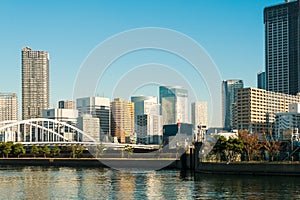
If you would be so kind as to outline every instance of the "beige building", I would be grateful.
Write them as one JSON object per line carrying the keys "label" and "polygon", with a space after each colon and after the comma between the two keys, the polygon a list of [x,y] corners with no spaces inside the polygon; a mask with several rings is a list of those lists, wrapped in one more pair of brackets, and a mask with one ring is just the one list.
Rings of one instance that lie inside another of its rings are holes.
{"label": "beige building", "polygon": [[289,108],[289,104],[296,103],[300,103],[300,95],[295,96],[286,94],[273,92],[255,88],[239,88],[236,92],[236,104],[234,110],[235,114],[234,123],[234,128],[239,129],[247,129],[252,132],[259,132],[263,131],[268,132],[273,128],[272,124],[275,120],[275,113],[288,112]]}
{"label": "beige building", "polygon": [[125,101],[121,98],[117,98],[112,102],[111,103],[111,133],[113,137],[117,137],[118,141],[121,143],[128,143],[130,142],[130,138],[134,133],[134,103]]}
{"label": "beige building", "polygon": [[42,51],[33,51],[28,47],[24,47],[22,50],[22,120],[33,118],[37,118],[42,117],[42,110],[49,108],[49,56],[48,52]]}
{"label": "beige building", "polygon": [[58,108],[63,109],[75,109],[75,103],[74,101],[66,100],[62,100],[58,102]]}
{"label": "beige building", "polygon": [[2,121],[13,120],[17,120],[18,118],[18,108],[17,95],[14,93],[0,93],[0,122]]}
{"label": "beige building", "polygon": [[199,125],[208,127],[208,121],[207,106],[207,102],[203,101],[197,101],[199,102],[194,102],[191,104],[191,108],[192,120],[193,128],[196,130]]}
{"label": "beige building", "polygon": [[[81,130],[86,133],[92,137],[97,141],[99,142],[100,140],[100,127],[99,118],[95,118],[91,115],[85,114],[87,115],[83,115],[79,117],[78,118],[78,123],[77,127]],[[87,138],[81,138],[82,141],[89,141],[89,139]]]}

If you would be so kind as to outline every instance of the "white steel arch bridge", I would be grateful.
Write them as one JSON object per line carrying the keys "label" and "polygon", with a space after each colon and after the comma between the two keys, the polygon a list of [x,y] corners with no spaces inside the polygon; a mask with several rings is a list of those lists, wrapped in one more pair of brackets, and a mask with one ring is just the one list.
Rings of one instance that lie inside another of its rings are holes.
{"label": "white steel arch bridge", "polygon": [[[37,145],[79,145],[92,146],[101,144],[107,147],[118,148],[123,148],[129,144],[111,143],[103,143],[95,140],[93,137],[74,126],[67,123],[56,120],[43,118],[34,118],[32,119],[17,121],[13,120],[9,121],[4,121],[0,122],[0,141],[5,142],[10,141],[16,143],[20,143],[26,146]],[[132,148],[153,149],[158,149],[158,145],[137,145],[131,144]]]}
{"label": "white steel arch bridge", "polygon": [[30,119],[19,121],[6,121],[0,122],[0,133],[1,141],[5,142],[9,141],[21,143],[50,143],[65,142],[78,143],[83,142],[94,143],[98,143],[95,139],[88,134],[77,128],[67,123],[51,119],[39,118]]}

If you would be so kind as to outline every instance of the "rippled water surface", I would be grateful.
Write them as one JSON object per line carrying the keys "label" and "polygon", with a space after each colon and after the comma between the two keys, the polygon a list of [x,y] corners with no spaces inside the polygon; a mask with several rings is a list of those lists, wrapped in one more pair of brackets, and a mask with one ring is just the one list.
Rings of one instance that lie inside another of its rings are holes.
{"label": "rippled water surface", "polygon": [[265,176],[248,176],[210,175],[186,173],[175,170],[149,171],[145,172],[141,171],[118,171],[109,169],[52,167],[2,167],[0,169],[0,199],[219,199],[300,199],[300,182],[299,177]]}

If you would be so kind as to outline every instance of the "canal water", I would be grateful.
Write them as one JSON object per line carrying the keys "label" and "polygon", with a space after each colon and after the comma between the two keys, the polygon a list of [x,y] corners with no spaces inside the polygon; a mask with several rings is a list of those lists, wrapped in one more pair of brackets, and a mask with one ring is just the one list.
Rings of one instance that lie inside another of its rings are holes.
{"label": "canal water", "polygon": [[194,174],[187,172],[183,172],[176,170],[146,171],[120,171],[108,169],[82,168],[54,167],[22,167],[0,166],[0,199],[156,199],[258,199],[300,199],[300,182],[299,177],[267,176],[251,176]]}

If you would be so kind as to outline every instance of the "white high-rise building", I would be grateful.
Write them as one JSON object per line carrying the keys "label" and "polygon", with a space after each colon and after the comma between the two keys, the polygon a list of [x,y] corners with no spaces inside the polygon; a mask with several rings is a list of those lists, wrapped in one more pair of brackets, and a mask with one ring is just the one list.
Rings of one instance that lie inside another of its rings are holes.
{"label": "white high-rise building", "polygon": [[110,136],[110,100],[109,98],[99,97],[82,97],[84,98],[80,98],[76,99],[76,108],[78,111],[79,116],[87,115],[85,114],[91,115],[95,118],[99,118],[100,128],[100,138],[102,139],[106,138]]}
{"label": "white high-rise building", "polygon": [[161,142],[162,136],[162,117],[160,114],[160,104],[159,106],[157,97],[153,96],[133,96],[135,97],[131,97],[131,102],[135,103],[134,104],[134,113],[135,131],[137,135],[137,141],[138,143],[149,144],[158,144]]}
{"label": "white high-rise building", "polygon": [[[81,115],[83,116],[78,117],[78,128],[89,135],[97,141],[100,141],[100,127],[99,118],[95,118],[91,115],[87,115],[87,114],[85,115]],[[84,142],[84,137],[83,140]]]}
{"label": "white high-rise building", "polygon": [[201,101],[197,101],[199,102],[194,102],[191,104],[192,122],[194,129],[197,129],[197,126],[201,125],[202,126],[206,126],[207,128],[208,124],[207,106],[207,102]]}
{"label": "white high-rise building", "polygon": [[180,86],[160,86],[159,89],[160,99],[159,103],[161,104],[161,112],[163,119],[163,124],[175,124],[179,122],[182,123],[188,123],[188,90]]}

